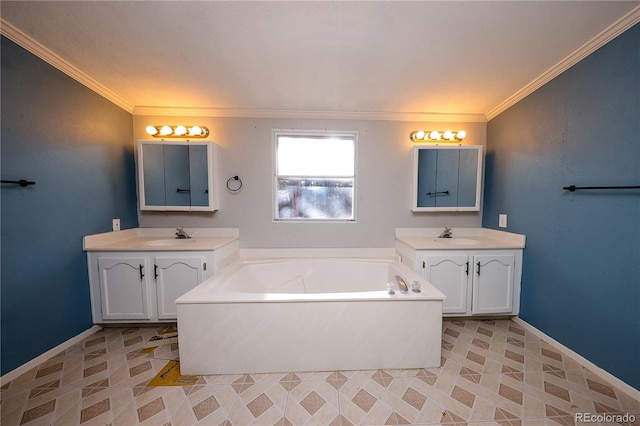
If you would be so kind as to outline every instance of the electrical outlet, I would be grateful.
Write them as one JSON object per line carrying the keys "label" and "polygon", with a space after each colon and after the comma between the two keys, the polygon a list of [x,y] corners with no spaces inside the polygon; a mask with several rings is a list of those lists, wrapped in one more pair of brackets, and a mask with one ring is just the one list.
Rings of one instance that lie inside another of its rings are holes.
{"label": "electrical outlet", "polygon": [[112,222],[112,230],[115,231],[120,231],[120,219],[113,219]]}
{"label": "electrical outlet", "polygon": [[499,227],[504,228],[508,227],[507,226],[507,215],[505,214],[499,214]]}

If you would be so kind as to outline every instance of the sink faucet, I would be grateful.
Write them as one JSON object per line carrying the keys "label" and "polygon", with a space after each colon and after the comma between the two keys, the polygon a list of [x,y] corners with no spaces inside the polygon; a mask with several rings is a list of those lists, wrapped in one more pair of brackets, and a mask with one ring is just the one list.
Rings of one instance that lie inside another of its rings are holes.
{"label": "sink faucet", "polygon": [[191,238],[184,230],[182,226],[178,226],[176,229],[176,239],[186,239]]}
{"label": "sink faucet", "polygon": [[447,226],[439,237],[440,238],[452,238],[453,235],[451,227]]}

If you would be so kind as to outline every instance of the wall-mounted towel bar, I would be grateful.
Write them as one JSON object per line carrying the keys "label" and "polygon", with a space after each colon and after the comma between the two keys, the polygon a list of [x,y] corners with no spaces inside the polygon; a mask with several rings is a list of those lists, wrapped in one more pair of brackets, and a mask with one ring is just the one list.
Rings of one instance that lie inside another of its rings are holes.
{"label": "wall-mounted towel bar", "polygon": [[577,190],[582,190],[605,189],[640,189],[640,186],[588,186],[580,187],[573,185],[565,187],[561,189],[566,190],[573,192]]}
{"label": "wall-mounted towel bar", "polygon": [[21,186],[21,187],[25,187],[29,185],[35,185],[35,182],[26,180],[24,179],[23,179],[15,181],[16,180],[1,180],[1,183],[13,184],[17,184]]}

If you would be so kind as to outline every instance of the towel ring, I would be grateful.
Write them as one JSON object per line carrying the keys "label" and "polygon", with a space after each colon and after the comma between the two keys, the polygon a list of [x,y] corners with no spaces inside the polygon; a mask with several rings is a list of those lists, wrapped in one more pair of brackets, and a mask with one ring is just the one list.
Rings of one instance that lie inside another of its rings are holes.
{"label": "towel ring", "polygon": [[[242,187],[242,182],[240,178],[236,175],[228,179],[226,183],[227,189],[231,192],[239,192]],[[233,181],[236,181],[236,184],[233,184]]]}

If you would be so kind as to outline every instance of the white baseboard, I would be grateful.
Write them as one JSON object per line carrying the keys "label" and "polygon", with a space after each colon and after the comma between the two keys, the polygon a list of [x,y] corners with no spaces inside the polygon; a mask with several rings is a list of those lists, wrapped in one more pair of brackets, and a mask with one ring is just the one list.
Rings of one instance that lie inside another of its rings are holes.
{"label": "white baseboard", "polygon": [[640,401],[640,390],[636,389],[610,373],[594,364],[590,361],[562,344],[526,322],[520,318],[515,317],[511,319],[519,325],[542,339],[565,355],[573,359],[587,368],[596,375],[626,393],[633,398]]}
{"label": "white baseboard", "polygon": [[0,377],[0,387],[11,381],[35,367],[43,363],[82,340],[102,329],[103,327],[95,324],[94,326],[42,354],[28,362]]}

